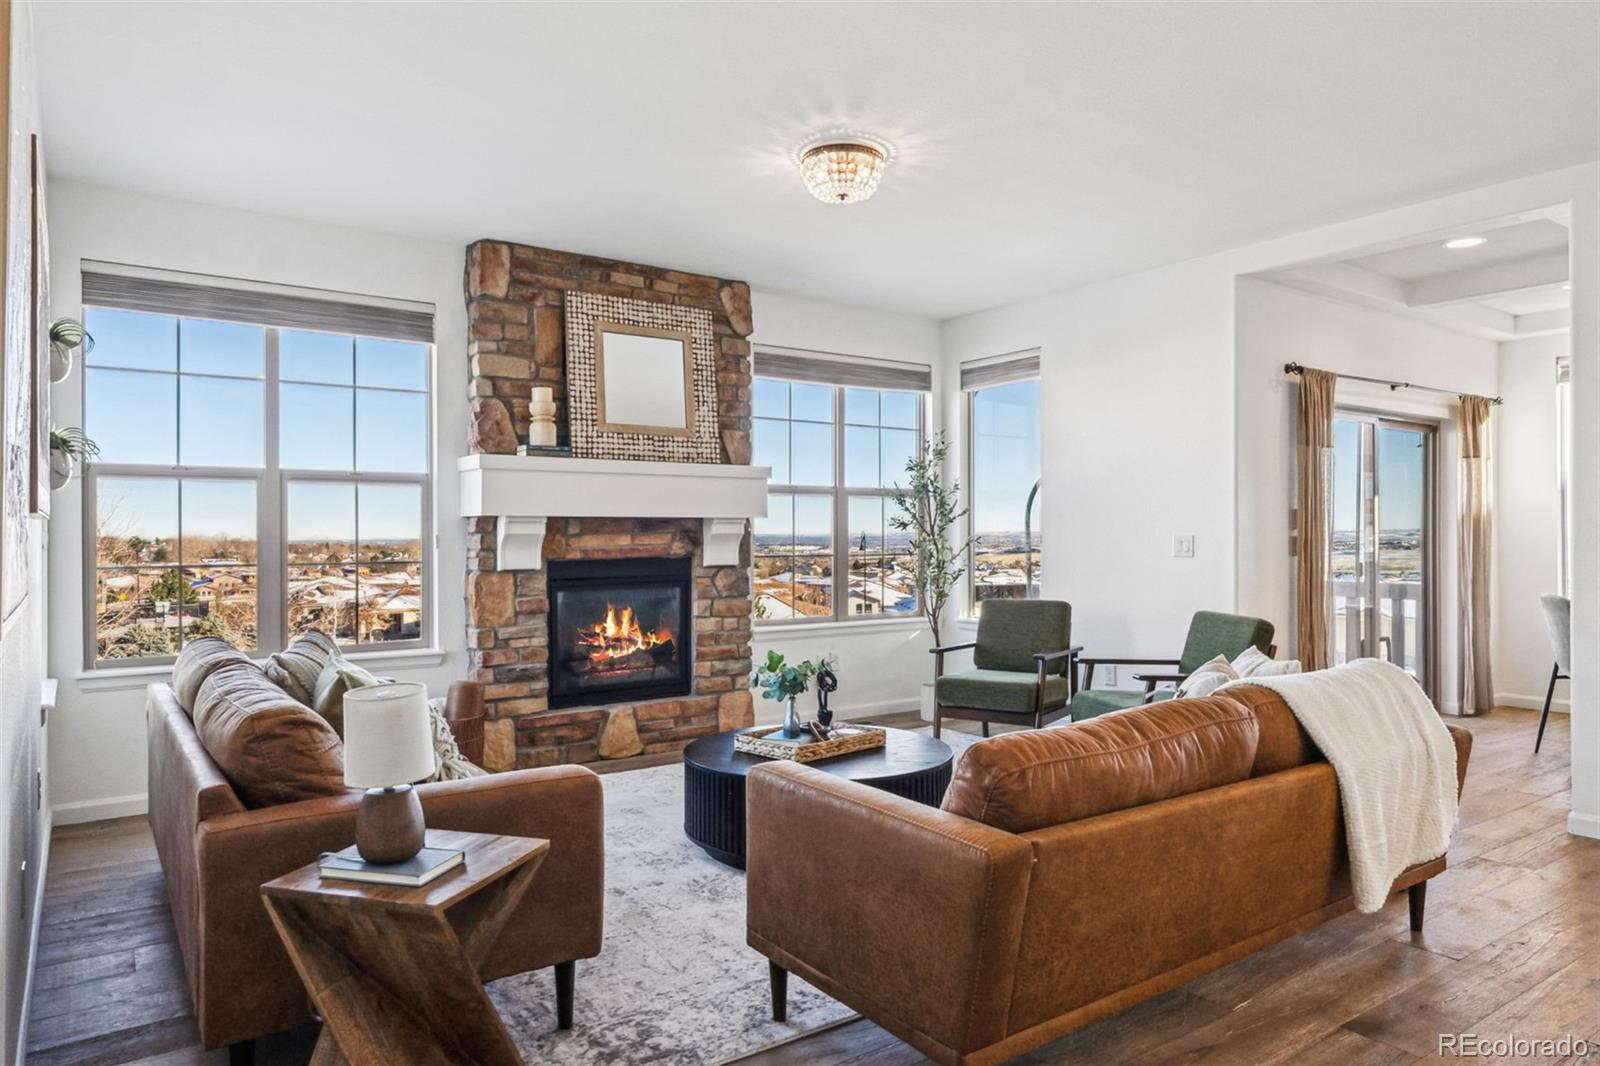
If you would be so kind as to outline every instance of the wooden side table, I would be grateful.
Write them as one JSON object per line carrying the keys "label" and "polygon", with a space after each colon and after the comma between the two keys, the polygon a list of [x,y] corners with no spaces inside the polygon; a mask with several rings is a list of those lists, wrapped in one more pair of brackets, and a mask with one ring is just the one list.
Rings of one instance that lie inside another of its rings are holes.
{"label": "wooden side table", "polygon": [[524,1063],[478,977],[478,969],[550,848],[547,840],[429,829],[427,846],[465,851],[464,864],[419,889],[322,879],[316,862],[267,883],[261,889],[266,908],[325,1025],[311,1061],[313,1066],[476,1063],[491,1066]]}

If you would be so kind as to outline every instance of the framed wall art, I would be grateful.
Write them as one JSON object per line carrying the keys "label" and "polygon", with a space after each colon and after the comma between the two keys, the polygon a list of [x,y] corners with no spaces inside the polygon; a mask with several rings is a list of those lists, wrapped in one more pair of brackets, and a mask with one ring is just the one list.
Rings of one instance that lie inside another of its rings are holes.
{"label": "framed wall art", "polygon": [[717,408],[715,348],[711,314],[703,309],[569,291],[564,294],[569,425],[573,454],[579,457],[717,463],[721,458]]}

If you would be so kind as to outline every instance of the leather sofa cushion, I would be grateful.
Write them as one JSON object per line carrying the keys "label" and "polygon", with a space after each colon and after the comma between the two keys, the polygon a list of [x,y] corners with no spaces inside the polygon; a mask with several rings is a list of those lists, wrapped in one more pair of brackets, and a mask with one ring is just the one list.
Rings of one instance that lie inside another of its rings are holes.
{"label": "leather sofa cushion", "polygon": [[193,716],[200,742],[248,807],[263,807],[347,792],[343,777],[342,745],[336,733],[318,714],[292,698],[251,663],[225,665],[212,672],[200,686]]}
{"label": "leather sofa cushion", "polygon": [[[943,706],[1032,714],[1038,685],[1037,673],[975,669],[938,678],[935,685],[936,698]],[[1068,679],[1058,676],[1048,676],[1044,683],[1043,705],[1045,709],[1061,707],[1068,697]]]}
{"label": "leather sofa cushion", "polygon": [[336,642],[319,631],[312,630],[293,640],[284,651],[271,655],[264,667],[265,675],[297,701],[308,706],[313,705],[317,681],[324,667],[337,650]]}
{"label": "leather sofa cushion", "polygon": [[1258,727],[1250,707],[1223,695],[1204,699],[1176,700],[1062,727],[1008,734],[974,744],[960,759],[942,809],[1012,832],[1022,833],[1237,782],[1248,778],[1256,754]]}
{"label": "leather sofa cushion", "polygon": [[236,650],[221,638],[209,637],[185,643],[173,666],[172,688],[178,703],[184,712],[192,718],[197,695],[202,684],[215,670],[230,664],[241,664],[257,669],[246,654]]}
{"label": "leather sofa cushion", "polygon": [[1325,758],[1298,721],[1289,707],[1275,691],[1259,685],[1234,685],[1225,694],[1249,707],[1256,717],[1259,733],[1256,754],[1250,776],[1255,777],[1277,772],[1313,762],[1323,762]]}

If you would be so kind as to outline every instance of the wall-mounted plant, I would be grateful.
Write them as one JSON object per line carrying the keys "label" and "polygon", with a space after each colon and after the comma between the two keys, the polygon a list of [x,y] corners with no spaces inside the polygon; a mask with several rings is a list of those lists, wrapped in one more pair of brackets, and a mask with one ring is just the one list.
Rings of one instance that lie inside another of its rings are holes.
{"label": "wall-mounted plant", "polygon": [[79,427],[56,427],[51,429],[49,436],[51,485],[52,489],[59,490],[67,486],[83,463],[99,455],[99,446]]}
{"label": "wall-mounted plant", "polygon": [[73,352],[81,347],[85,356],[93,349],[94,339],[80,322],[70,318],[62,318],[52,323],[49,330],[49,339],[51,355],[50,378],[53,383],[60,383],[70,374],[73,363]]}

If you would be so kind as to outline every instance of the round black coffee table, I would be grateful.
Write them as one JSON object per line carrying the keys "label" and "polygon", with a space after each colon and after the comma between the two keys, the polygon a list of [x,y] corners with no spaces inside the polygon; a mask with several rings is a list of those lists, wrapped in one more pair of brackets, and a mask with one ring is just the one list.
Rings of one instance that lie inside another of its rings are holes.
{"label": "round black coffee table", "polygon": [[[746,848],[745,778],[750,768],[775,761],[734,751],[735,730],[697,739],[684,749],[685,791],[684,829],[688,837],[717,859],[742,870],[745,866]],[[932,806],[939,806],[952,775],[954,751],[946,744],[929,736],[889,727],[884,747],[805,764],[811,767]]]}

